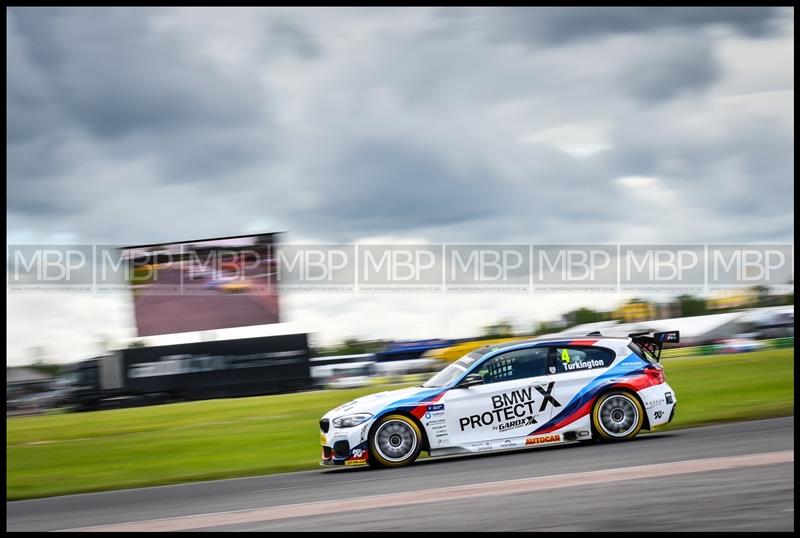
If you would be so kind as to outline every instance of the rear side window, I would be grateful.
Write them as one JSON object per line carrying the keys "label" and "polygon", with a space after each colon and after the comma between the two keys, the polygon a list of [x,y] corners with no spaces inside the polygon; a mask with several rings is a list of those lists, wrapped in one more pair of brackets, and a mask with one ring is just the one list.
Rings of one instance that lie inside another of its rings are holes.
{"label": "rear side window", "polygon": [[556,373],[566,373],[580,371],[595,370],[608,367],[614,360],[614,353],[610,350],[598,347],[561,347],[555,349],[555,365]]}

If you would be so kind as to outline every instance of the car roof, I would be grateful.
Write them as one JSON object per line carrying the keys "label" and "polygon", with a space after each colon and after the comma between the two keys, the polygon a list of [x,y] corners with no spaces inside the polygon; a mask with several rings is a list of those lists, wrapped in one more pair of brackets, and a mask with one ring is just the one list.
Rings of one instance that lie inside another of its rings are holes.
{"label": "car roof", "polygon": [[490,352],[530,343],[530,344],[553,343],[579,345],[587,345],[587,340],[603,340],[607,339],[624,340],[630,339],[626,336],[612,336],[592,334],[588,335],[580,334],[566,334],[564,335],[554,335],[516,340],[494,344],[488,344],[474,349],[471,353],[480,353],[482,356]]}

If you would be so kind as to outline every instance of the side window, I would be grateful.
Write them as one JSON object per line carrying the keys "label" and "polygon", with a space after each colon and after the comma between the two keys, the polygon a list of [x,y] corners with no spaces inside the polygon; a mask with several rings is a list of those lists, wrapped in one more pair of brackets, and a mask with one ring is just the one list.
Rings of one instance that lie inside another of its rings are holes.
{"label": "side window", "polygon": [[507,352],[490,359],[483,364],[474,372],[482,376],[485,384],[548,375],[547,360],[548,348],[530,348]]}
{"label": "side window", "polygon": [[607,367],[614,361],[614,353],[610,350],[598,347],[563,347],[555,349],[556,353],[555,361],[556,369],[556,373],[560,373],[600,369]]}

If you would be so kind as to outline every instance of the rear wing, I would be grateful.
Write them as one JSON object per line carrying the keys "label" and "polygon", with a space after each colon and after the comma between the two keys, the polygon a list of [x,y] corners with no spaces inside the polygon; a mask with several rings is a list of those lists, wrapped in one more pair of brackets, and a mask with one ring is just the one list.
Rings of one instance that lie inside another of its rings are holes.
{"label": "rear wing", "polygon": [[674,344],[680,342],[679,331],[654,332],[648,331],[643,331],[629,334],[628,336],[657,362],[660,361],[661,352],[665,343]]}

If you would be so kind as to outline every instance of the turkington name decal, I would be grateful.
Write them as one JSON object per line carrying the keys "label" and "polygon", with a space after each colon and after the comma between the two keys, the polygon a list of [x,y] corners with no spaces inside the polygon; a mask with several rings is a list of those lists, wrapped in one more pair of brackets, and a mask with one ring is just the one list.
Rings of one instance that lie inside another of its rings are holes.
{"label": "turkington name decal", "polygon": [[594,359],[590,359],[590,360],[579,362],[562,363],[565,370],[569,371],[573,370],[586,369],[605,366],[605,363],[601,360]]}

